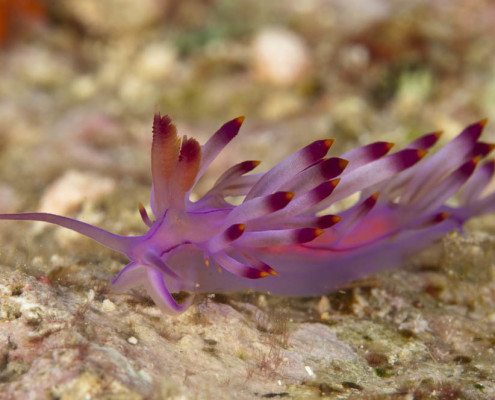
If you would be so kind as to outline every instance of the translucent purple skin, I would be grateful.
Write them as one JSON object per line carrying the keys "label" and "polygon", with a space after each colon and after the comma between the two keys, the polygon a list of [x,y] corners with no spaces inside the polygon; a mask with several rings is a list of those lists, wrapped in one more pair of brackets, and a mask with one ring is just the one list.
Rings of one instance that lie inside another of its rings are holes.
{"label": "translucent purple skin", "polygon": [[[190,306],[194,293],[244,290],[250,288],[275,294],[305,296],[327,293],[342,283],[369,273],[400,265],[403,259],[451,230],[458,228],[470,217],[495,211],[495,193],[485,193],[495,170],[494,161],[480,162],[495,146],[478,141],[486,120],[470,125],[456,138],[429,158],[422,159],[440,136],[440,132],[431,133],[415,141],[401,151],[388,155],[392,143],[378,142],[352,150],[340,157],[325,158],[333,140],[317,141],[291,155],[267,172],[247,175],[260,162],[244,161],[227,170],[200,200],[193,202],[188,199],[194,185],[217,155],[238,133],[243,117],[227,122],[202,147],[193,139],[179,139],[168,116],[155,115],[153,126],[151,207],[156,221],[151,220],[141,205],[140,210],[144,223],[151,228],[144,236],[123,237],[66,217],[42,213],[0,214],[0,219],[45,221],[76,231],[110,248],[125,254],[131,261],[111,283],[119,292],[143,285],[157,305],[169,314],[181,313]],[[360,201],[336,215],[320,213],[333,204],[356,193],[360,193]],[[183,304],[178,304],[170,294],[185,290],[192,293]],[[446,206],[445,202],[462,189],[457,207]],[[243,202],[238,207],[227,202],[226,196],[244,196]]]}

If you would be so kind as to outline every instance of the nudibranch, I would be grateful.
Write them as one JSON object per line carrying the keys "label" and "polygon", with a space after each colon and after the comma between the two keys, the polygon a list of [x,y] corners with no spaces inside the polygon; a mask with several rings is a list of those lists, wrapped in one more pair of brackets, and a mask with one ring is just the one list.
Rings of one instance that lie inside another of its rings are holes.
{"label": "nudibranch", "polygon": [[[150,204],[155,220],[150,218],[143,206],[139,208],[143,221],[150,229],[142,236],[124,237],[67,217],[44,213],[0,214],[0,220],[27,220],[48,222],[73,230],[127,256],[130,262],[111,282],[117,292],[143,286],[157,305],[169,314],[179,314],[190,306],[194,293],[235,291],[249,288],[275,294],[298,296],[325,294],[345,282],[369,273],[400,265],[405,258],[450,231],[460,227],[471,217],[495,211],[495,194],[488,189],[495,170],[495,162],[483,160],[495,146],[479,140],[486,120],[471,124],[458,136],[430,157],[425,157],[429,148],[437,142],[441,132],[434,132],[419,138],[402,150],[389,154],[393,144],[386,142],[377,142],[351,150],[339,157],[325,157],[334,140],[317,140],[289,156],[266,172],[247,174],[259,165],[259,161],[244,161],[227,169],[199,200],[191,201],[190,195],[197,181],[221,151],[237,134],[244,119],[240,117],[227,122],[202,146],[193,138],[179,136],[169,116],[154,116],[151,155],[152,186]],[[324,211],[355,194],[360,199],[335,215]],[[171,295],[183,291],[191,292],[191,296],[180,304]],[[242,202],[236,206],[227,200],[231,196],[241,197]],[[445,203],[459,192],[456,206]]]}

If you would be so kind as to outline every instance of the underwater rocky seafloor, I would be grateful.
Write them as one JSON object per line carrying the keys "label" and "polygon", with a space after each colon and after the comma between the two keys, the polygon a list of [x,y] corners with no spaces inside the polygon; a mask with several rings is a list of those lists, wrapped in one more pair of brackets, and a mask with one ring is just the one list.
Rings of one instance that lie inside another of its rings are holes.
{"label": "underwater rocky seafloor", "polygon": [[[99,399],[305,398],[482,399],[492,398],[495,393],[495,379],[493,374],[495,337],[495,290],[493,262],[494,236],[479,232],[460,236],[454,233],[436,247],[429,250],[408,267],[389,274],[366,278],[321,298],[289,299],[251,293],[201,296],[189,310],[178,317],[165,316],[143,293],[112,294],[108,280],[121,263],[104,252],[76,240],[61,246],[64,252],[51,252],[50,260],[36,255],[23,262],[15,257],[1,268],[0,282],[1,380],[2,398]],[[44,244],[28,235],[25,257]],[[77,256],[69,250],[78,247]]]}
{"label": "underwater rocky seafloor", "polygon": [[[486,140],[495,141],[495,53],[492,22],[495,9],[491,2],[426,2],[350,1],[309,1],[303,8],[299,2],[227,1],[142,1],[138,12],[117,2],[63,0],[55,7],[47,0],[43,25],[24,35],[14,29],[0,55],[0,211],[45,210],[74,217],[129,236],[144,232],[136,204],[147,201],[150,185],[149,154],[151,118],[155,107],[175,117],[180,131],[203,141],[224,121],[244,113],[248,117],[240,135],[201,185],[203,191],[225,167],[245,159],[261,159],[265,168],[314,139],[328,136],[337,138],[331,155],[376,140],[394,140],[398,147],[425,132],[443,128],[448,140],[464,126],[487,115]],[[0,223],[0,399],[261,399],[265,398],[414,399],[495,399],[495,281],[494,277],[495,219],[493,214],[471,222],[463,235],[455,232],[393,272],[367,277],[320,298],[293,299],[250,293],[201,296],[185,314],[175,318],[162,314],[143,292],[113,294],[109,282],[127,262],[124,258],[70,232],[38,224],[5,222]],[[292,49],[291,70],[274,75],[265,49],[278,44]]]}

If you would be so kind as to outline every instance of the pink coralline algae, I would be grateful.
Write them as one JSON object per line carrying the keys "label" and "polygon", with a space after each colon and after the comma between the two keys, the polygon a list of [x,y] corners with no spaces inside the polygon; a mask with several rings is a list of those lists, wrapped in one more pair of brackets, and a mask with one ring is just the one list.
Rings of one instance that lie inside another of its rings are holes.
{"label": "pink coralline algae", "polygon": [[[453,140],[430,157],[424,157],[440,136],[440,132],[428,133],[400,151],[390,154],[392,143],[376,142],[350,151],[339,157],[325,157],[334,140],[318,140],[294,153],[266,172],[246,174],[258,166],[259,161],[244,161],[226,170],[207,193],[195,202],[190,200],[191,192],[200,177],[225,146],[237,135],[244,118],[240,117],[227,122],[202,147],[194,138],[180,137],[168,116],[154,115],[151,157],[152,186],[150,203],[155,219],[151,219],[141,204],[140,213],[149,230],[142,236],[129,237],[119,236],[80,221],[47,213],[0,214],[0,219],[44,221],[76,231],[128,257],[130,262],[111,283],[118,292],[143,285],[157,305],[169,314],[177,314],[189,308],[194,293],[236,291],[250,288],[275,294],[305,296],[327,293],[342,283],[369,273],[400,265],[404,259],[448,232],[461,227],[468,218],[495,211],[495,193],[486,191],[495,170],[495,161],[482,161],[495,146],[479,140],[486,120],[472,124]],[[354,194],[359,194],[359,200],[336,215],[322,213],[330,207]],[[192,293],[182,304],[177,303],[172,294],[183,291]],[[234,205],[226,200],[230,196],[242,196],[242,204]],[[460,191],[455,207],[445,203]]]}

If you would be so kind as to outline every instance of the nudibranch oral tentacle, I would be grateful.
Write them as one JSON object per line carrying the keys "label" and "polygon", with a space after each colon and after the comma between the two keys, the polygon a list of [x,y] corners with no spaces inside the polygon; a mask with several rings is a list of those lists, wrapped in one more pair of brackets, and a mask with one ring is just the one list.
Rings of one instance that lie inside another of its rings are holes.
{"label": "nudibranch oral tentacle", "polygon": [[[225,123],[202,147],[194,138],[179,137],[175,126],[169,117],[156,114],[153,121],[151,159],[152,185],[150,203],[155,220],[151,219],[143,205],[139,203],[139,213],[149,231],[141,236],[123,237],[70,218],[44,213],[0,214],[0,220],[20,220],[43,221],[73,230],[127,256],[131,262],[111,281],[114,289],[119,292],[142,286],[161,309],[170,314],[178,314],[189,308],[195,292],[235,291],[249,288],[276,294],[297,296],[322,294],[353,278],[399,265],[404,259],[453,229],[460,228],[468,218],[495,211],[495,194],[488,189],[495,173],[495,162],[484,158],[495,148],[493,144],[479,141],[486,119],[468,126],[460,135],[434,154],[426,154],[442,135],[440,131],[429,133],[412,142],[402,150],[389,154],[393,146],[391,142],[376,142],[350,151],[339,157],[326,157],[333,143],[332,139],[318,140],[294,153],[266,172],[248,174],[259,165],[260,161],[243,161],[226,170],[205,195],[195,202],[190,199],[191,191],[211,163],[239,132],[244,116]],[[356,193],[360,195],[358,202],[334,214],[321,212]],[[171,294],[187,290],[191,295],[180,305]],[[236,206],[228,201],[228,196],[243,196],[242,202]],[[445,204],[460,191],[457,207]]]}

